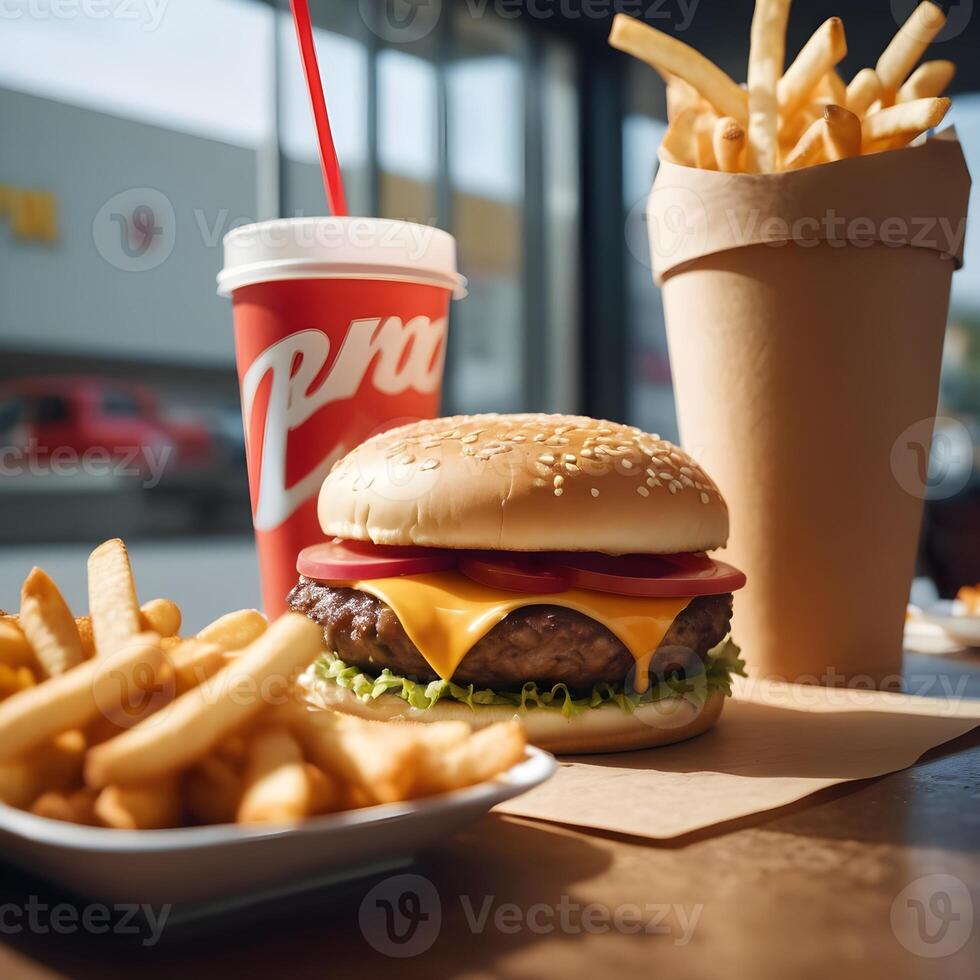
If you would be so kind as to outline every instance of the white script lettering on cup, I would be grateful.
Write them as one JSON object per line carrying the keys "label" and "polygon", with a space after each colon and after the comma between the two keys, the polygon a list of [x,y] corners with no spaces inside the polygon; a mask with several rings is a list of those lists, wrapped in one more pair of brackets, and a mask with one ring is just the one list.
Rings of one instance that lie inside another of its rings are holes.
{"label": "white script lettering on cup", "polygon": [[[423,393],[435,391],[441,378],[445,347],[446,320],[417,316],[405,323],[398,317],[353,319],[335,360],[321,383],[313,391],[308,390],[327,362],[331,350],[328,336],[315,328],[298,332],[264,350],[247,369],[242,384],[243,416],[250,460],[261,445],[260,471],[254,523],[257,530],[270,530],[282,524],[305,501],[314,495],[335,461],[350,448],[337,444],[312,470],[291,486],[286,485],[288,434],[326,405],[354,397],[371,370],[370,383],[381,394],[398,395],[411,388]],[[266,375],[272,375],[265,419],[254,418],[256,394]]]}

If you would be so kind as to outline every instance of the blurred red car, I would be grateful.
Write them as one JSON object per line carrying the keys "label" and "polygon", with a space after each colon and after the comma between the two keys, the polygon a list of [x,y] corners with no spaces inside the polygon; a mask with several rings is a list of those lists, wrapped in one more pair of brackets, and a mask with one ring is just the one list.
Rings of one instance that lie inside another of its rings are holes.
{"label": "blurred red car", "polygon": [[41,376],[0,383],[0,445],[24,450],[40,460],[58,450],[80,457],[88,451],[138,469],[145,467],[150,453],[154,461],[163,460],[169,472],[198,468],[213,463],[214,447],[212,435],[204,424],[191,420],[176,420],[163,414],[155,392],[148,386],[89,376]]}

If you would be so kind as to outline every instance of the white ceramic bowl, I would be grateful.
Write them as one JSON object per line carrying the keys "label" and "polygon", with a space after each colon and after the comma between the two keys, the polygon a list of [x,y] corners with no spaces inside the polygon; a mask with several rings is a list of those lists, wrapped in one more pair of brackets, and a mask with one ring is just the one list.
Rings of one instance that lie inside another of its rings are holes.
{"label": "white ceramic bowl", "polygon": [[422,850],[439,844],[455,831],[481,817],[496,804],[519,795],[547,780],[557,768],[553,756],[529,746],[524,760],[494,780],[440,796],[325,815],[291,825],[260,827],[223,825],[150,831],[127,831],[88,827],[46,819],[0,804],[0,856],[88,898],[108,903],[189,904],[209,903],[225,908],[238,902],[247,904],[284,894],[376,872],[405,863]]}

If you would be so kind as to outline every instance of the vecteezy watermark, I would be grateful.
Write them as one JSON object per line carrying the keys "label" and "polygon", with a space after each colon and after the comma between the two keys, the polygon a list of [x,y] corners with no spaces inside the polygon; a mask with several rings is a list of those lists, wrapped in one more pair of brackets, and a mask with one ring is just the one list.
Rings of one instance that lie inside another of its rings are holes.
{"label": "vecteezy watermark", "polygon": [[[559,933],[567,935],[615,933],[673,936],[674,946],[686,946],[692,939],[704,909],[701,903],[689,906],[675,903],[624,903],[614,906],[576,901],[567,895],[561,895],[557,902],[538,902],[525,905],[514,902],[499,902],[494,894],[478,896],[460,895],[458,899],[465,926],[473,935],[530,933],[537,936]],[[384,955],[401,958],[420,955],[432,947],[440,933],[444,912],[443,902],[432,882],[419,874],[402,874],[386,879],[373,887],[363,898],[359,911],[359,923],[362,934],[370,946]]]}
{"label": "vecteezy watermark", "polygon": [[667,27],[673,32],[683,32],[690,27],[700,0],[465,0],[465,6],[472,18],[485,17],[489,11],[502,19],[514,19],[522,17],[538,20],[547,20],[558,18],[568,21],[583,20],[604,20],[616,13],[623,13],[655,24],[662,28]]}
{"label": "vecteezy watermark", "polygon": [[420,40],[432,33],[439,21],[442,10],[442,0],[357,0],[362,20],[368,28],[382,40],[393,43],[409,43]]}
{"label": "vecteezy watermark", "polygon": [[159,484],[176,449],[170,442],[162,442],[156,445],[122,446],[92,446],[80,452],[69,446],[48,446],[39,444],[36,438],[31,437],[24,444],[0,446],[0,476],[13,477],[28,475],[38,477],[72,477],[80,474],[98,478],[117,478],[140,479],[143,489],[153,489]]}
{"label": "vecteezy watermark", "polygon": [[155,31],[162,22],[169,0],[0,0],[0,20],[70,21],[81,19],[131,22],[145,32]]}
{"label": "vecteezy watermark", "polygon": [[688,187],[654,186],[649,195],[637,201],[627,213],[625,225],[625,235],[627,247],[633,256],[649,269],[655,261],[679,258],[689,252],[695,255],[707,240],[708,222],[707,212],[702,199]]}
{"label": "vecteezy watermark", "polygon": [[161,191],[151,188],[132,188],[115,195],[103,204],[93,219],[92,230],[93,241],[100,255],[111,265],[123,271],[144,272],[158,267],[171,255],[176,239],[176,216],[172,203]]}
{"label": "vecteezy watermark", "polygon": [[415,874],[401,874],[382,880],[366,894],[360,905],[358,919],[361,932],[365,939],[376,951],[393,958],[405,958],[420,955],[432,947],[440,933],[442,921],[442,903],[434,884],[423,876]]}
{"label": "vecteezy watermark", "polygon": [[799,215],[791,219],[754,209],[743,211],[728,209],[724,214],[733,245],[763,243],[775,248],[793,244],[802,247],[813,247],[823,242],[832,247],[867,247],[877,244],[893,247],[908,246],[936,250],[947,256],[957,254],[962,247],[966,228],[965,217],[955,222],[944,216],[889,216],[879,220],[868,216],[840,214],[833,207],[822,214]]}
{"label": "vecteezy watermark", "polygon": [[324,219],[296,220],[305,216],[257,222],[243,217],[232,218],[228,209],[220,209],[212,215],[199,208],[193,211],[194,221],[205,247],[219,247],[226,232],[243,228],[235,238],[240,246],[257,244],[268,250],[291,248],[309,249],[320,248],[328,250],[345,247],[361,250],[401,249],[409,261],[418,261],[428,252],[434,236],[440,233],[434,217],[408,222],[380,221],[373,218],[354,217],[341,220]]}
{"label": "vecteezy watermark", "polygon": [[904,492],[916,498],[932,500],[947,499],[956,495],[967,485],[972,474],[974,458],[974,446],[969,431],[959,420],[949,417],[928,417],[911,424],[899,435],[893,444],[890,456],[891,471]]}
{"label": "vecteezy watermark", "polygon": [[[617,13],[625,13],[677,33],[686,31],[691,25],[700,0],[464,0],[463,8],[471,19],[477,20],[490,16],[506,21],[522,18],[543,21],[559,18],[565,21],[590,20],[605,20]],[[358,6],[365,25],[381,39],[395,43],[411,43],[430,35],[438,25],[443,7],[442,0],[358,0]]]}
{"label": "vecteezy watermark", "polygon": [[953,955],[963,948],[972,934],[974,913],[971,895],[965,883],[953,875],[937,873],[923,876],[911,882],[895,897],[890,910],[890,921],[893,934],[905,949],[917,956],[925,958],[940,958]]}
{"label": "vecteezy watermark", "polygon": [[921,8],[921,0],[890,0],[891,13],[897,26],[904,25],[912,14],[917,13],[908,30],[913,31],[913,36],[935,43],[946,41],[956,37],[963,32],[971,21],[973,12],[973,0],[953,0],[942,4],[946,18],[945,24],[933,38],[934,25],[931,21],[936,12]]}
{"label": "vecteezy watermark", "polygon": [[108,904],[92,903],[79,906],[66,902],[51,904],[43,902],[35,895],[30,895],[24,904],[9,902],[0,904],[0,935],[30,934],[35,935],[108,934],[141,937],[141,946],[152,947],[159,941],[170,915],[173,906],[168,904],[157,907],[148,904],[124,903]]}

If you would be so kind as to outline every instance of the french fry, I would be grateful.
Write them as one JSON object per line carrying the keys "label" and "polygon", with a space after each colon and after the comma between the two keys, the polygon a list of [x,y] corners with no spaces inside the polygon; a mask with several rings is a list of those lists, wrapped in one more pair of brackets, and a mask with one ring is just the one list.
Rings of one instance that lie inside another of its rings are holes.
{"label": "french fry", "polygon": [[856,115],[839,105],[827,105],[824,111],[824,117],[826,124],[825,145],[827,160],[834,161],[859,155],[862,147],[861,122]]}
{"label": "french fry", "polygon": [[227,664],[227,654],[221,646],[196,639],[184,640],[167,653],[174,672],[177,696],[203,683],[212,677]]}
{"label": "french fry", "polygon": [[866,153],[905,145],[921,133],[938,125],[949,109],[951,101],[944,97],[917,100],[888,107],[864,117],[862,121],[862,151]]}
{"label": "french fry", "polygon": [[666,91],[667,110],[668,122],[672,121],[683,110],[689,108],[700,109],[703,103],[700,95],[694,88],[682,79],[668,74],[663,75],[667,86]]}
{"label": "french fry", "polygon": [[237,812],[237,821],[243,823],[292,822],[311,814],[313,805],[312,788],[307,773],[301,748],[295,737],[284,727],[273,727],[256,731],[250,738],[244,788]]}
{"label": "french fry", "polygon": [[785,158],[783,162],[783,170],[793,170],[815,165],[827,161],[827,153],[825,143],[827,124],[825,118],[821,117],[813,122],[800,138],[796,145]]}
{"label": "french fry", "polygon": [[944,60],[934,60],[922,64],[918,67],[898,90],[895,100],[897,104],[913,101],[919,99],[940,96],[950,84],[956,73],[956,66],[952,61]]}
{"label": "french fry", "polygon": [[243,788],[243,779],[225,760],[210,754],[190,769],[184,780],[184,795],[188,814],[195,822],[205,824],[234,823]]}
{"label": "french fry", "polygon": [[342,807],[342,795],[341,788],[335,779],[327,775],[323,770],[308,761],[304,766],[310,789],[310,815],[318,815],[337,811]]}
{"label": "french fry", "polygon": [[812,101],[800,109],[791,117],[780,121],[779,143],[782,159],[789,153],[809,126],[823,115],[824,103],[817,101]]}
{"label": "french fry", "polygon": [[[791,0],[756,0],[751,29],[747,80],[748,84],[748,167],[751,172],[770,173],[776,169],[778,154],[778,105],[777,86],[784,66],[786,28]],[[736,115],[726,110],[725,114]]]}
{"label": "french fry", "polygon": [[878,60],[875,70],[881,84],[883,104],[887,106],[892,102],[899,88],[946,22],[946,17],[941,8],[928,0],[923,0],[900,28]]}
{"label": "french fry", "polygon": [[12,668],[26,667],[33,671],[41,669],[34,651],[17,622],[7,620],[0,623],[0,663]]}
{"label": "french fry", "polygon": [[155,632],[160,636],[166,638],[174,637],[180,630],[182,616],[179,606],[170,599],[158,598],[143,604],[140,608],[140,621],[142,630]]}
{"label": "french fry", "polygon": [[88,561],[89,603],[96,650],[99,657],[107,656],[141,631],[139,607],[130,562],[125,544],[119,539],[113,539],[105,542],[93,551]]}
{"label": "french fry", "polygon": [[715,123],[712,136],[714,152],[719,169],[724,172],[737,172],[744,169],[745,131],[733,117],[722,117]]}
{"label": "french fry", "polygon": [[225,736],[242,727],[263,710],[267,683],[276,680],[288,685],[291,674],[313,662],[322,650],[322,634],[317,624],[297,613],[287,613],[213,677],[207,687],[196,687],[177,698],[169,707],[165,717],[138,724],[119,736],[92,749],[88,754],[85,771],[86,783],[97,788],[111,784],[132,785],[176,772],[204,756]]}
{"label": "french fry", "polygon": [[263,634],[268,627],[268,621],[263,614],[253,609],[244,609],[226,614],[202,629],[197,635],[197,639],[218,645],[228,651],[238,650],[251,644]]}
{"label": "french fry", "polygon": [[103,825],[111,828],[132,830],[147,829],[158,829],[177,826],[181,821],[181,803],[176,776],[141,785],[128,787],[108,786],[100,791],[94,801],[94,814]]}
{"label": "french fry", "polygon": [[697,143],[696,128],[699,112],[696,108],[692,107],[684,110],[670,123],[663,137],[660,148],[660,156],[669,162],[684,166],[696,166]]}
{"label": "french fry", "polygon": [[845,107],[859,117],[863,116],[870,106],[881,97],[882,89],[881,83],[874,69],[864,68],[857,73],[848,85],[846,90]]}
{"label": "french fry", "polygon": [[526,739],[523,727],[516,719],[491,725],[476,732],[470,737],[443,751],[423,751],[416,791],[421,795],[450,791],[488,780],[512,767],[524,756]]}
{"label": "french fry", "polygon": [[422,752],[422,744],[406,726],[367,721],[329,711],[308,712],[297,706],[291,712],[292,729],[301,742],[306,753],[318,767],[341,782],[353,788],[353,797],[362,805],[398,802],[409,798],[415,784],[418,765]]}
{"label": "french fry", "polygon": [[614,17],[609,39],[612,46],[650,64],[660,73],[673,75],[685,81],[710,103],[719,115],[730,115],[744,125],[748,120],[748,108],[746,93],[723,71],[693,48],[627,15],[620,13]]}
{"label": "french fry", "polygon": [[34,651],[38,661],[47,676],[56,676],[81,663],[85,658],[80,636],[72,613],[57,586],[42,569],[34,567],[23,582],[21,598],[20,627]]}
{"label": "french fry", "polygon": [[78,631],[81,645],[85,659],[89,659],[95,656],[95,645],[94,634],[92,628],[91,616],[84,616],[75,618],[76,627]]}
{"label": "french fry", "polygon": [[13,761],[0,764],[0,802],[26,809],[34,799],[44,791],[51,790],[66,791],[77,786],[81,777],[86,741],[80,730],[65,731],[49,743]]}
{"label": "french fry", "polygon": [[846,86],[837,71],[832,69],[821,78],[814,91],[816,101],[826,104],[835,104],[843,106],[846,100]]}
{"label": "french fry", "polygon": [[105,712],[107,706],[121,704],[139,684],[141,676],[147,672],[157,677],[164,666],[158,639],[154,634],[143,634],[136,637],[110,658],[88,661],[35,687],[14,695],[0,704],[0,762],[10,761],[70,729],[82,728]]}
{"label": "french fry", "polygon": [[95,825],[98,821],[94,812],[95,794],[90,790],[83,788],[73,792],[49,791],[40,795],[29,808],[37,816],[84,825]]}
{"label": "french fry", "polygon": [[784,117],[792,115],[809,100],[811,94],[818,84],[846,56],[847,48],[843,24],[839,17],[831,17],[817,29],[779,80],[777,86],[777,97],[780,114]]}
{"label": "french fry", "polygon": [[712,111],[699,114],[695,124],[695,161],[698,168],[708,170],[718,170],[718,165],[713,145],[713,135],[715,123],[718,119]]}
{"label": "french fry", "polygon": [[33,672],[27,667],[11,667],[4,663],[0,663],[0,701],[34,686],[36,681]]}

